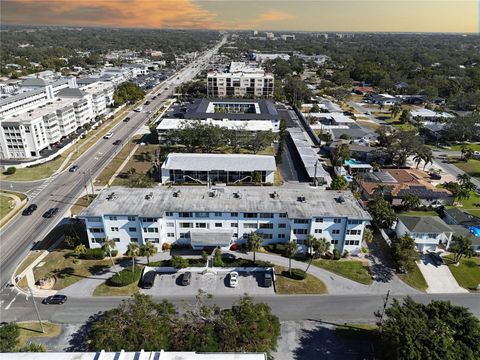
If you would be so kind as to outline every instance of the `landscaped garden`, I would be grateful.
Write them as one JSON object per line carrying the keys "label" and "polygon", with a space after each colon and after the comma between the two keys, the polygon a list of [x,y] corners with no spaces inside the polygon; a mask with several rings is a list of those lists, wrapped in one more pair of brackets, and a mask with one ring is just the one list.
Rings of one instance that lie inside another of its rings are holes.
{"label": "landscaped garden", "polygon": [[480,257],[465,258],[461,258],[459,265],[454,264],[453,259],[453,255],[449,255],[444,258],[447,265],[460,286],[466,289],[472,290],[476,290],[480,283]]}
{"label": "landscaped garden", "polygon": [[275,286],[277,294],[324,294],[328,293],[326,285],[321,280],[310,274],[304,274],[303,270],[299,269],[292,269],[293,276],[290,277],[288,269],[281,266],[275,266]]}
{"label": "landscaped garden", "polygon": [[313,265],[317,266],[324,269],[357,282],[368,285],[373,282],[372,278],[368,270],[368,266],[365,265],[362,261],[346,259],[334,260],[318,259],[313,261]]}

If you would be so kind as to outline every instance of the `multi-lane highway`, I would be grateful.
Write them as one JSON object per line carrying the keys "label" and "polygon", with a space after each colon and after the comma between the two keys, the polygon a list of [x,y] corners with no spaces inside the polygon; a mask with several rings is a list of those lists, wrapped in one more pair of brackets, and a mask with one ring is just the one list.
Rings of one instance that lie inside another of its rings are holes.
{"label": "multi-lane highway", "polygon": [[[32,216],[23,216],[19,214],[7,225],[1,229],[0,238],[0,286],[3,286],[10,281],[14,270],[27,254],[34,243],[44,238],[67,212],[84,190],[85,184],[85,175],[96,177],[121,148],[111,144],[119,138],[124,143],[133,136],[138,129],[143,126],[149,116],[147,112],[155,112],[173,92],[176,86],[183,82],[189,81],[208,65],[210,59],[226,41],[226,36],[216,46],[206,51],[194,62],[190,64],[168,79],[155,91],[148,95],[146,99],[152,102],[147,106],[143,105],[143,112],[130,112],[124,115],[130,117],[130,122],[121,122],[112,129],[113,137],[107,140],[101,138],[74,162],[79,166],[79,171],[71,173],[66,170],[34,185],[41,188],[32,201],[39,206]],[[60,209],[55,219],[46,219],[42,217],[42,213],[55,206]],[[26,184],[16,187],[12,184],[12,188],[29,188],[32,184]],[[10,183],[1,184],[6,190],[10,189]],[[152,93],[157,95],[156,99],[152,100]]]}

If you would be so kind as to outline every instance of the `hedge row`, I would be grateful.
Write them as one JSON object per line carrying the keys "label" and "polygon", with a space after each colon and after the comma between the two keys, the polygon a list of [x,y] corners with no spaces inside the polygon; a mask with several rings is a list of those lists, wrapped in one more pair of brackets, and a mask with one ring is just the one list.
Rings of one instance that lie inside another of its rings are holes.
{"label": "hedge row", "polygon": [[282,271],[282,276],[290,278],[294,280],[302,280],[306,278],[306,274],[304,270],[296,268],[292,268],[294,269],[291,269],[291,276],[289,271],[288,270]]}
{"label": "hedge row", "polygon": [[142,272],[142,268],[136,265],[133,272],[131,266],[122,270],[117,274],[113,275],[108,281],[108,285],[116,287],[122,287],[139,281],[141,277]]}
{"label": "hedge row", "polygon": [[[104,250],[101,248],[89,248],[91,249],[87,249],[85,253],[81,254],[80,257],[81,259],[92,260],[102,260],[104,259],[106,255]],[[113,250],[112,252],[112,257],[113,255]]]}

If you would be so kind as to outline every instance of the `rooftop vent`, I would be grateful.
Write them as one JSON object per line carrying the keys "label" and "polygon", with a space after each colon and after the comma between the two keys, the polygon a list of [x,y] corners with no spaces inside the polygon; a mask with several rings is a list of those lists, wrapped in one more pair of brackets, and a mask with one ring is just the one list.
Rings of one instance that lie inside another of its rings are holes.
{"label": "rooftop vent", "polygon": [[278,199],[279,198],[279,194],[275,191],[274,192],[270,194],[270,197],[274,199]]}
{"label": "rooftop vent", "polygon": [[241,193],[239,192],[234,192],[233,195],[234,198],[239,199],[242,197]]}
{"label": "rooftop vent", "polygon": [[148,193],[145,197],[146,200],[149,200],[153,198],[153,192],[149,192],[151,193]]}
{"label": "rooftop vent", "polygon": [[344,203],[346,201],[344,197],[342,196],[338,196],[336,199],[337,203]]}
{"label": "rooftop vent", "polygon": [[113,192],[107,195],[107,200],[109,200],[109,201],[117,199],[117,194],[116,196],[115,192]]}
{"label": "rooftop vent", "polygon": [[297,197],[297,200],[300,202],[306,202],[306,197],[304,195],[300,195],[302,196]]}
{"label": "rooftop vent", "polygon": [[173,197],[179,197],[181,192],[180,190],[175,190],[173,193]]}

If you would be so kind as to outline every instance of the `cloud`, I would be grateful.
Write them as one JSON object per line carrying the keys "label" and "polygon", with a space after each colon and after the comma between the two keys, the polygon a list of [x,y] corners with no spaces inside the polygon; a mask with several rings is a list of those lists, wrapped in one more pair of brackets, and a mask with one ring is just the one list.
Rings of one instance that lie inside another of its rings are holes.
{"label": "cloud", "polygon": [[275,21],[281,21],[286,20],[295,19],[296,17],[286,12],[281,11],[273,9],[272,9],[261,14],[258,19],[257,22],[261,22],[268,21],[268,22]]}
{"label": "cloud", "polygon": [[224,28],[226,24],[216,21],[217,14],[203,8],[193,0],[83,0],[6,0],[2,2],[1,22],[5,24],[37,24],[60,25],[78,25],[116,27],[174,28],[196,28],[209,29]]}

